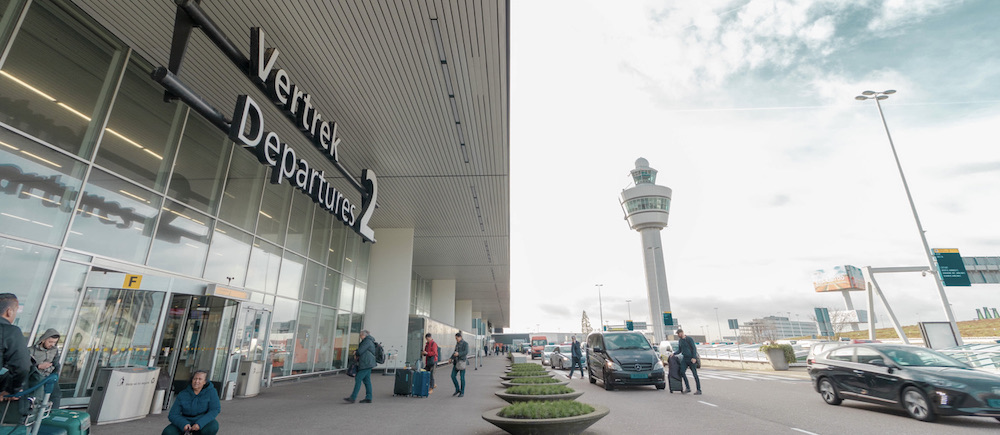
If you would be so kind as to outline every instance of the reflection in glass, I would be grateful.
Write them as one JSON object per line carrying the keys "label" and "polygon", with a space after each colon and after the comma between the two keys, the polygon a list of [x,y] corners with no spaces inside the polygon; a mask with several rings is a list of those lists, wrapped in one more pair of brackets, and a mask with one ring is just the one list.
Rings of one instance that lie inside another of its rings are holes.
{"label": "reflection in glass", "polygon": [[342,275],[339,300],[337,307],[345,311],[351,311],[354,291],[354,280]]}
{"label": "reflection in glass", "polygon": [[342,271],[345,239],[347,235],[348,230],[347,226],[335,220],[330,226],[331,235],[328,250],[328,267],[338,271]]}
{"label": "reflection in glass", "polygon": [[369,264],[370,260],[371,244],[363,241],[362,240],[357,258],[357,268],[356,277],[359,281],[366,282],[368,281]]}
{"label": "reflection in glass", "polygon": [[215,214],[221,194],[222,181],[225,177],[226,168],[233,145],[222,132],[195,113],[191,113],[188,117],[177,155],[168,191],[170,197],[206,213]]}
{"label": "reflection in glass", "polygon": [[20,305],[20,311],[13,324],[20,327],[24,334],[29,334],[36,318],[46,285],[55,264],[56,250],[0,237],[0,275],[3,279],[4,291],[16,294]]}
{"label": "reflection in glass", "polygon": [[327,268],[311,261],[307,261],[306,268],[306,276],[303,285],[301,300],[318,303],[322,303],[323,293],[325,285],[327,272]]}
{"label": "reflection in glass", "polygon": [[278,297],[275,301],[269,338],[271,354],[272,377],[291,375],[292,363],[292,354],[294,347],[294,335],[296,324],[298,301]]}
{"label": "reflection in glass", "polygon": [[[225,283],[240,287],[244,285],[247,273],[247,263],[253,240],[253,236],[221,222],[216,224],[205,269],[204,278],[219,283]],[[277,263],[274,268],[277,270]]]}
{"label": "reflection in glass", "polygon": [[174,201],[167,200],[161,212],[157,227],[156,235],[149,258],[148,265],[192,276],[200,276],[203,270],[209,245],[210,229],[213,219],[199,213]]}
{"label": "reflection in glass", "polygon": [[355,277],[357,263],[356,259],[360,246],[359,248],[361,237],[352,231],[346,234],[346,240],[344,258],[341,272],[350,277]]}
{"label": "reflection in glass", "polygon": [[292,251],[303,254],[308,254],[307,248],[311,234],[314,211],[318,208],[308,195],[296,194],[292,196],[292,207],[285,244],[285,248]]}
{"label": "reflection in glass", "polygon": [[367,285],[359,281],[355,281],[354,293],[354,297],[352,306],[355,313],[365,313],[366,299],[366,289]]}
{"label": "reflection in glass", "polygon": [[298,318],[295,339],[295,347],[294,362],[292,366],[292,374],[298,374],[311,372],[319,356],[316,348],[317,342],[316,332],[319,314],[319,307],[315,305],[305,303],[301,303]]}
{"label": "reflection in glass", "polygon": [[284,243],[289,214],[290,200],[292,188],[288,182],[276,185],[269,182],[265,184],[256,235],[280,245]]}
{"label": "reflection in glass", "polygon": [[79,191],[86,168],[84,164],[0,127],[0,232],[57,245],[61,244]]}
{"label": "reflection in glass", "polygon": [[60,8],[48,2],[32,2],[0,72],[0,121],[71,153],[87,158],[89,153],[83,150],[82,144],[96,106],[116,48],[112,43],[97,37],[91,29],[86,28]]}
{"label": "reflection in glass", "polygon": [[160,197],[123,180],[95,168],[91,173],[89,180],[77,209],[78,216],[73,222],[67,246],[74,248],[136,263],[143,263],[150,243],[152,225],[159,211]]}
{"label": "reflection in glass", "polygon": [[262,165],[249,153],[235,149],[232,155],[219,214],[220,219],[250,232],[254,232],[259,213],[259,208],[266,171],[266,167]]}
{"label": "reflection in glass", "polygon": [[333,369],[345,369],[347,365],[349,341],[350,314],[342,311],[338,311],[337,318],[336,331],[334,339]]}
{"label": "reflection in glass", "polygon": [[[334,226],[333,215],[321,209],[317,209],[314,215],[313,221],[312,236],[309,245],[309,258],[323,264],[327,264],[327,259],[330,252],[329,244],[332,231],[332,224]],[[337,223],[337,225],[342,227],[342,224]]]}
{"label": "reflection in glass", "polygon": [[275,245],[266,242],[258,238],[254,242],[250,257],[250,262],[247,272],[246,287],[251,289],[260,290],[273,294],[277,289],[282,250]]}
{"label": "reflection in glass", "polygon": [[337,306],[339,301],[341,278],[342,275],[338,272],[328,269],[327,268],[326,282],[323,295],[323,304],[327,306]]}
{"label": "reflection in glass", "polygon": [[322,307],[321,312],[320,321],[318,325],[316,341],[317,345],[317,360],[313,371],[324,371],[333,369],[334,359],[334,341],[336,333],[335,326],[338,311],[332,308]]}
{"label": "reflection in glass", "polygon": [[281,264],[277,293],[280,296],[295,298],[299,298],[302,283],[306,260],[301,256],[290,253],[286,251],[284,258]]}
{"label": "reflection in glass", "polygon": [[163,88],[152,80],[149,73],[153,69],[148,64],[134,57],[126,69],[110,115],[105,133],[102,138],[95,162],[113,172],[160,192],[165,188],[168,173],[187,109],[180,104],[163,102]]}
{"label": "reflection in glass", "polygon": [[89,266],[63,261],[58,266],[46,302],[46,306],[39,319],[38,335],[28,343],[37,343],[44,331],[50,328],[56,329],[61,336],[59,343],[61,348],[65,342],[82,288]]}

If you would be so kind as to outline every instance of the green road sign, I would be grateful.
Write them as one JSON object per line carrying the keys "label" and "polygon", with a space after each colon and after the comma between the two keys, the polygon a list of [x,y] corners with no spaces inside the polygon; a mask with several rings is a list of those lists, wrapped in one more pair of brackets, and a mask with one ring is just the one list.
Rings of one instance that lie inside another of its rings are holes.
{"label": "green road sign", "polygon": [[729,329],[731,330],[735,330],[739,329],[738,323],[738,319],[728,319]]}
{"label": "green road sign", "polygon": [[627,320],[626,323],[626,329],[630,331],[634,330],[634,324],[632,320]]}
{"label": "green road sign", "polygon": [[971,286],[971,282],[961,256],[958,249],[932,249],[938,266],[938,272],[945,286]]}
{"label": "green road sign", "polygon": [[673,324],[672,312],[663,312],[663,321],[665,326],[672,326]]}

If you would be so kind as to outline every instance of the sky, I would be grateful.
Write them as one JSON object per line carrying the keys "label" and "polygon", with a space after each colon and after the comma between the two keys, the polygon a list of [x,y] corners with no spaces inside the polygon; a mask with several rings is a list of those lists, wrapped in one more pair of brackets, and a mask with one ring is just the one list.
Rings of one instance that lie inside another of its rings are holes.
{"label": "sky", "polygon": [[[881,104],[930,247],[960,249],[962,256],[1000,256],[1000,150],[997,129],[1000,124],[1000,36],[993,21],[1000,13],[1000,1],[862,0],[642,1],[511,1],[510,31],[511,175],[511,331],[579,331],[584,310],[595,327],[602,321],[621,324],[628,315],[639,322],[649,318],[640,236],[625,221],[618,194],[633,183],[629,172],[643,156],[658,173],[657,183],[673,189],[668,227],[661,232],[672,313],[689,333],[717,337],[728,319],[748,320],[773,314],[808,321],[815,307],[844,308],[842,294],[814,292],[813,272],[846,264],[862,267],[925,266],[928,262],[874,101],[855,101],[862,90],[898,90]],[[902,324],[947,320],[933,277],[912,273],[879,276],[880,286]],[[974,319],[976,306],[1000,307],[1000,284],[945,288],[957,320]],[[866,308],[864,293],[853,293],[856,308]],[[887,320],[880,302],[876,302],[876,315]]]}

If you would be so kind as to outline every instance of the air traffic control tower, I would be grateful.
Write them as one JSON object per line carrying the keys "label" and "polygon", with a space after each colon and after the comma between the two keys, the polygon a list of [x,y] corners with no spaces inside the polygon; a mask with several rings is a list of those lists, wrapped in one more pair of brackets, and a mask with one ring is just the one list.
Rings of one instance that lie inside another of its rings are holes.
{"label": "air traffic control tower", "polygon": [[635,186],[621,191],[620,200],[626,219],[632,229],[637,231],[641,234],[650,313],[650,322],[653,326],[655,341],[666,340],[666,334],[671,334],[674,323],[670,306],[666,280],[660,231],[667,226],[672,191],[668,187],[655,184],[657,171],[650,167],[646,158],[638,158],[635,163],[636,168],[631,171]]}

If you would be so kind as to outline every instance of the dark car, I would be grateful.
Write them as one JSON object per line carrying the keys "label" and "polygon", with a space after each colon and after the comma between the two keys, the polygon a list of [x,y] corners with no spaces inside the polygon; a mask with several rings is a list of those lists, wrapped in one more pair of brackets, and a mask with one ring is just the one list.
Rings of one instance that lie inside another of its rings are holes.
{"label": "dark car", "polygon": [[599,378],[607,390],[612,390],[617,386],[654,385],[661,390],[665,388],[664,366],[644,335],[637,332],[595,332],[588,335],[586,361],[590,382],[595,384]]}
{"label": "dark car", "polygon": [[980,371],[941,353],[917,346],[882,344],[857,344],[838,347],[817,356],[809,371],[815,389],[829,405],[839,405],[844,398],[904,408],[912,418],[924,421],[933,421],[939,415],[964,415],[993,417],[1000,421],[1000,375]]}

